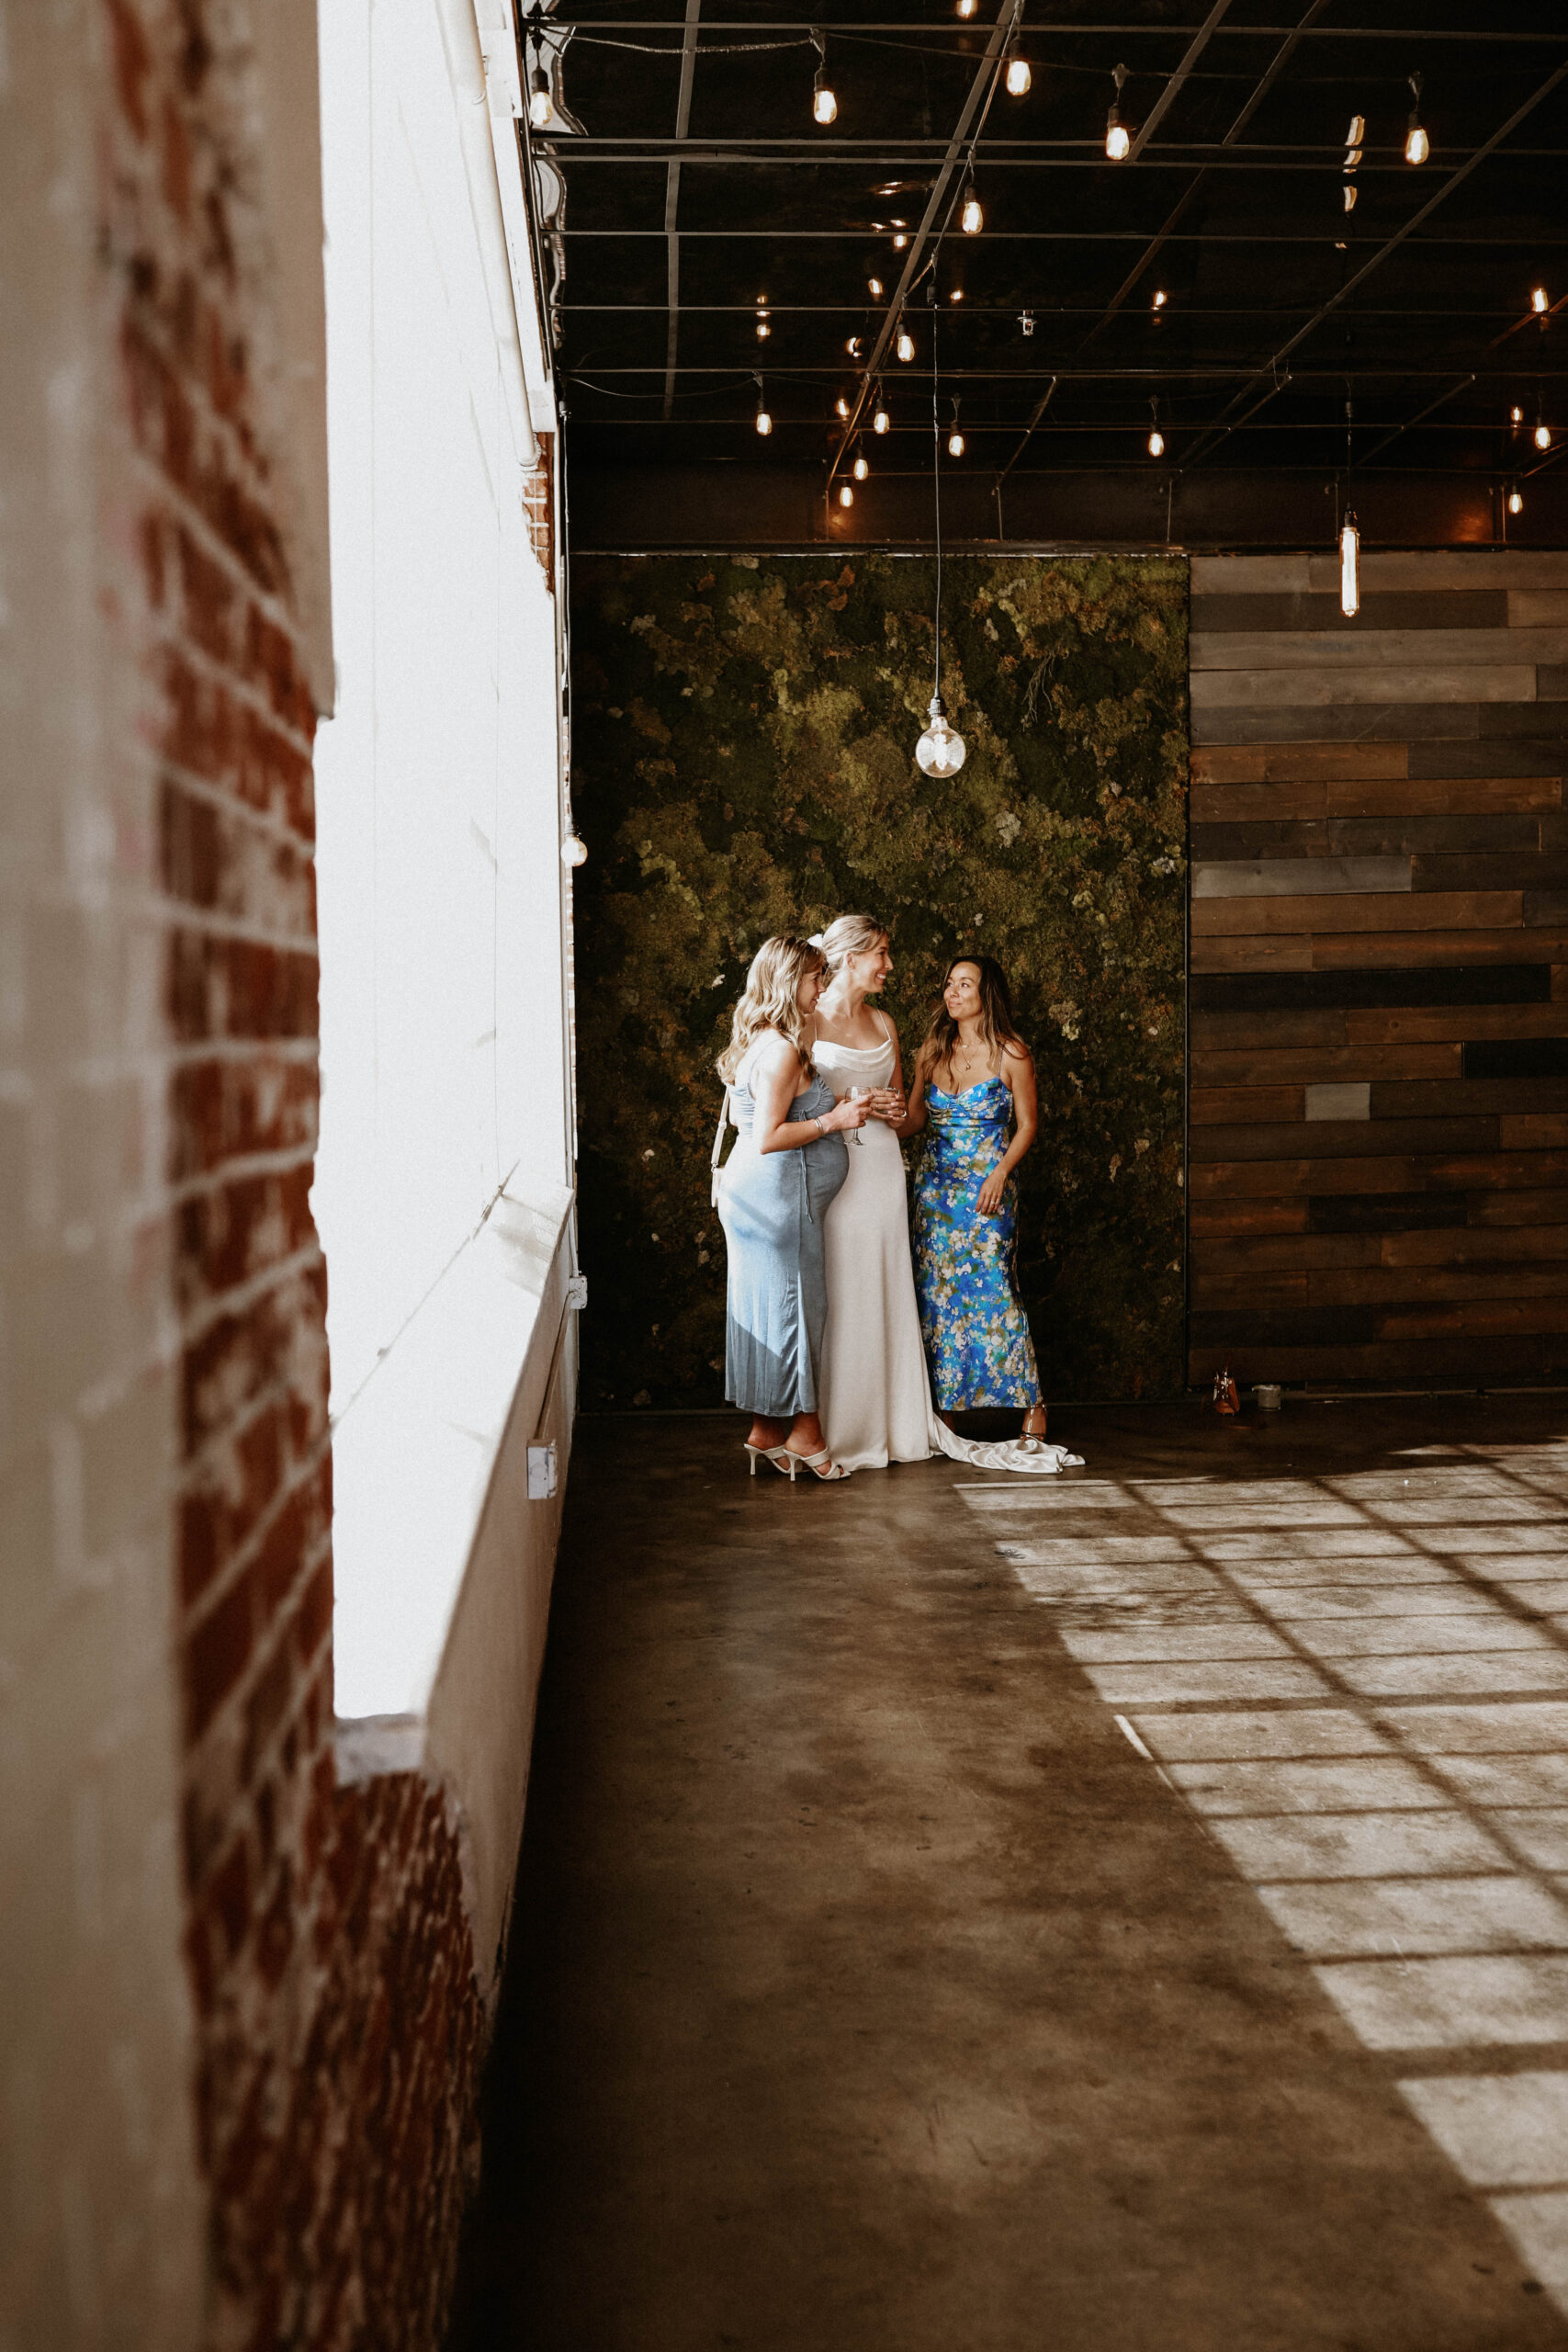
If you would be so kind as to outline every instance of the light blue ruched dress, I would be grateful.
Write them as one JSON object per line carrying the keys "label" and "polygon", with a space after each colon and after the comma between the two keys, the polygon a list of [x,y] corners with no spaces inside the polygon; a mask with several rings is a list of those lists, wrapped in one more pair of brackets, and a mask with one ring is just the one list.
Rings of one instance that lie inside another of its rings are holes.
{"label": "light blue ruched dress", "polygon": [[[827,1311],[823,1243],[823,1215],[847,1178],[849,1162],[843,1136],[834,1131],[802,1147],[761,1155],[754,1141],[756,1108],[750,1083],[762,1039],[750,1046],[730,1086],[730,1109],[739,1136],[720,1182],[718,1210],[728,1246],[726,1396],[730,1402],[758,1416],[784,1420],[818,1408],[818,1374]],[[817,1075],[791,1104],[790,1120],[807,1120],[830,1113],[835,1098],[829,1086]]]}

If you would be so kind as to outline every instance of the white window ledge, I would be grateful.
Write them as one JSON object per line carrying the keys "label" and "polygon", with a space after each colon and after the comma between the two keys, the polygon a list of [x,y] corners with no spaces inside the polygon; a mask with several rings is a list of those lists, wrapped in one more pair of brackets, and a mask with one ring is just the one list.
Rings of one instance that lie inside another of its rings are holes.
{"label": "white window ledge", "polygon": [[[384,1771],[421,1770],[444,1789],[457,1818],[477,1958],[487,1994],[499,1955],[514,1869],[575,1396],[577,1319],[567,1305],[574,1252],[571,1192],[539,1182],[502,1191],[491,1215],[447,1268],[333,1427],[334,1684],[339,1775],[347,1781]],[[555,1443],[558,1480],[553,1499],[528,1499],[529,1442]]]}

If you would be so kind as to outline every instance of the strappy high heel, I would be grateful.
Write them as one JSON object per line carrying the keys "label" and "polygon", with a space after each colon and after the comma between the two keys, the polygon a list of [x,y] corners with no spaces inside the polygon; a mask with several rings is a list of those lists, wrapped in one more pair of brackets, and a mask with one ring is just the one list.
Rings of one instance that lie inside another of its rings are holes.
{"label": "strappy high heel", "polygon": [[795,1482],[797,1467],[807,1469],[820,1481],[832,1482],[846,1478],[852,1474],[841,1465],[832,1462],[829,1450],[825,1447],[814,1455],[804,1455],[784,1445],[770,1456],[779,1466],[783,1466],[780,1457],[788,1464],[788,1473],[791,1483]]}
{"label": "strappy high heel", "polygon": [[759,1461],[766,1461],[777,1468],[783,1468],[782,1457],[787,1450],[782,1445],[773,1448],[754,1446],[747,1441],[742,1449],[750,1458],[750,1475],[755,1478]]}

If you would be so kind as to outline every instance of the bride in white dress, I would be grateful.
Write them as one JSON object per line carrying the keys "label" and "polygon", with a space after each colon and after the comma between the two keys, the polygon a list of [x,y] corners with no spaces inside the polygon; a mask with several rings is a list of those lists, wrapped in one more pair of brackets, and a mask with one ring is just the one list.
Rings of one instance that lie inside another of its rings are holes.
{"label": "bride in white dress", "polygon": [[818,1381],[822,1422],[832,1458],[847,1471],[924,1459],[938,1452],[977,1467],[1042,1474],[1077,1465],[1080,1458],[1036,1440],[987,1444],[960,1440],[939,1420],[933,1409],[913,1279],[903,1157],[897,1132],[906,1112],[898,1037],[891,1019],[865,1001],[881,989],[893,968],[887,933],[868,917],[849,914],[837,919],[818,941],[832,977],[818,1005],[812,1060],[835,1094],[866,1096],[870,1119],[849,1141],[849,1174],[825,1216],[823,1233],[828,1315]]}

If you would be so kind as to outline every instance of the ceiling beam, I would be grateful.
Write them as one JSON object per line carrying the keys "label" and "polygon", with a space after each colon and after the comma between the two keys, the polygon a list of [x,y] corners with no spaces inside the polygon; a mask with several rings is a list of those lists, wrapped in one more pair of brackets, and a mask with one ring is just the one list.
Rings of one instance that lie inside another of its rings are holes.
{"label": "ceiling beam", "polygon": [[[680,304],[680,273],[678,212],[682,162],[678,155],[668,163],[664,227],[667,239],[667,310],[668,313],[664,419],[669,422],[672,413],[678,347]],[[675,139],[677,146],[685,139],[689,119],[694,76],[696,39],[701,0],[686,0],[681,73],[677,105]]]}
{"label": "ceiling beam", "polygon": [[1168,79],[1165,87],[1134,138],[1127,159],[1131,163],[1138,160],[1214,32],[1228,11],[1231,0],[1215,0],[1209,15]]}
{"label": "ceiling beam", "polygon": [[[1351,276],[1269,358],[1256,368],[1252,381],[1260,381],[1269,374],[1277,375],[1289,356],[1387,257],[1401,247],[1419,227],[1542,101],[1568,77],[1568,62],[1563,62],[1481,146],[1440,185],[1428,200]],[[1189,466],[1199,464],[1221,440],[1227,410],[1217,422],[1212,438],[1201,442],[1183,462]],[[1229,403],[1233,410],[1245,396],[1245,386]]]}

